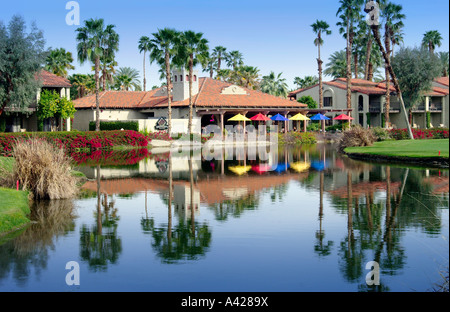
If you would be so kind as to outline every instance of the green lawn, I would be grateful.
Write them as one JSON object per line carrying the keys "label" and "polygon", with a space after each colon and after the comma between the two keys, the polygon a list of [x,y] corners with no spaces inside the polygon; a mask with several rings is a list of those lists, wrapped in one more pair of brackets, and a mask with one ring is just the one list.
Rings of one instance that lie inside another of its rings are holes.
{"label": "green lawn", "polygon": [[[392,140],[379,142],[375,142],[373,146],[365,147],[350,147],[345,149],[345,152],[350,153],[356,153],[387,156],[402,157],[415,157],[419,158],[432,157],[438,157],[449,158],[449,139],[431,139],[429,140]],[[440,150],[440,156],[438,155]]]}
{"label": "green lawn", "polygon": [[19,191],[12,189],[0,188],[0,233],[8,232],[29,222],[30,220],[26,217],[30,212],[29,206],[28,193],[24,191]]}

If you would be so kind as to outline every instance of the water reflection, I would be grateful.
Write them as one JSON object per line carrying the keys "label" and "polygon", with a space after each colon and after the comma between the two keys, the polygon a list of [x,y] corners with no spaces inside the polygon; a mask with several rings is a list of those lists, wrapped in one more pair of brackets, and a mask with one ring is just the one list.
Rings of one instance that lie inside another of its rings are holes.
{"label": "water reflection", "polygon": [[[312,226],[308,235],[303,234],[286,235],[285,239],[295,239],[309,246],[301,251],[312,272],[322,271],[321,263],[336,262],[339,276],[360,291],[390,291],[393,287],[388,278],[403,275],[413,257],[407,250],[412,245],[410,235],[419,235],[424,240],[448,235],[448,224],[443,224],[442,214],[449,201],[449,170],[422,169],[371,164],[352,160],[336,154],[333,147],[328,145],[272,149],[264,159],[235,158],[237,154],[247,155],[246,149],[223,149],[225,159],[212,159],[200,151],[183,152],[171,151],[156,154],[136,151],[135,155],[142,155],[130,162],[126,159],[121,160],[123,165],[112,164],[124,157],[135,157],[131,154],[109,154],[104,164],[98,156],[87,157],[88,161],[79,163],[79,169],[88,176],[80,201],[89,203],[92,214],[77,221],[73,213],[73,201],[58,201],[39,203],[44,209],[33,209],[35,223],[14,238],[0,246],[0,283],[11,278],[25,288],[32,270],[35,276],[48,269],[49,251],[54,249],[58,237],[76,234],[79,259],[93,272],[108,272],[111,265],[120,266],[126,249],[124,245],[130,228],[125,226],[121,217],[126,216],[138,230],[132,238],[141,241],[162,264],[183,264],[195,261],[213,259],[214,246],[221,246],[212,238],[222,235],[218,227],[245,221],[247,225],[257,224],[257,218],[268,213],[270,207],[277,206],[277,215],[284,217],[288,226],[300,221],[295,216],[306,219]],[[365,279],[367,272],[365,266],[368,261],[378,261],[384,278],[379,286],[366,286]],[[267,237],[290,232],[275,222],[268,222]],[[163,219],[155,210],[164,208]],[[268,250],[282,247],[271,246],[268,239]],[[134,216],[140,208],[143,215]]]}

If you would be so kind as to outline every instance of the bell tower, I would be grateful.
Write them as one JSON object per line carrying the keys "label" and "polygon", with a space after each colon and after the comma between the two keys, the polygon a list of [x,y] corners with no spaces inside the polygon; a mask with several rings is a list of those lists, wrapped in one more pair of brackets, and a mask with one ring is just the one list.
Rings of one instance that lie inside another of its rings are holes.
{"label": "bell tower", "polygon": [[[174,69],[172,72],[173,96],[173,101],[181,101],[185,100],[189,98],[189,71],[185,69]],[[193,69],[192,88],[192,96],[197,94],[199,89],[198,76],[198,71]]]}

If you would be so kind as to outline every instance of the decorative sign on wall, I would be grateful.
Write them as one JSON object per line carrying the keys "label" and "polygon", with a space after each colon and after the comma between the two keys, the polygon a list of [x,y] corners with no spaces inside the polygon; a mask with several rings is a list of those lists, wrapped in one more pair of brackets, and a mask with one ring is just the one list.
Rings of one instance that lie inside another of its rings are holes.
{"label": "decorative sign on wall", "polygon": [[168,123],[165,117],[160,117],[158,121],[156,122],[155,129],[158,130],[167,130],[168,128]]}

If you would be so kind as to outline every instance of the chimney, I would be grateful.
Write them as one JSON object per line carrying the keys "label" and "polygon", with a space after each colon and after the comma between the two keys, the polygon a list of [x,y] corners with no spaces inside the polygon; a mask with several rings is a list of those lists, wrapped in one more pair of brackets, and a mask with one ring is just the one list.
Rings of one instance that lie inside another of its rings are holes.
{"label": "chimney", "polygon": [[[172,71],[173,96],[173,101],[181,101],[185,100],[189,98],[189,71],[185,69],[176,69]],[[193,70],[192,91],[192,96],[194,96],[198,93],[199,89],[198,74],[197,70]]]}

